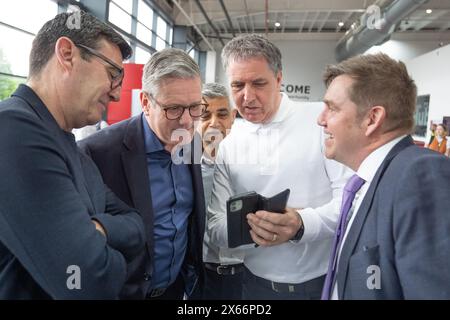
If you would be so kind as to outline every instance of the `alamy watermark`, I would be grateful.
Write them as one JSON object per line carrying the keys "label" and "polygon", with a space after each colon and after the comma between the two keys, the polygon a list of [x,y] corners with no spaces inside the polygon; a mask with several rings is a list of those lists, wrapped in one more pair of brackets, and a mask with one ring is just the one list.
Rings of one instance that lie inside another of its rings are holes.
{"label": "alamy watermark", "polygon": [[68,18],[66,22],[66,27],[71,30],[76,29],[78,30],[81,29],[81,14],[80,9],[78,6],[70,5],[69,4],[68,11],[72,11],[72,13]]}
{"label": "alamy watermark", "polygon": [[81,288],[81,270],[79,266],[77,265],[69,265],[67,268],[66,273],[70,276],[67,278],[66,285],[69,290],[80,290]]}
{"label": "alamy watermark", "polygon": [[369,290],[380,289],[381,289],[381,270],[379,266],[377,265],[371,265],[367,267],[366,273],[370,276],[367,278],[366,285]]}
{"label": "alamy watermark", "polygon": [[370,5],[366,10],[366,14],[361,17],[361,24],[363,24],[364,23],[363,18],[364,20],[364,16],[367,16],[365,23],[366,25],[368,29],[376,29],[381,30],[385,23],[385,20],[382,18],[381,11],[380,7],[376,5]]}
{"label": "alamy watermark", "polygon": [[[276,173],[280,166],[280,145],[282,144],[279,129],[262,130],[253,136],[246,136],[232,145],[228,145],[228,152],[225,158],[216,158],[216,164],[258,166],[261,175],[272,175]],[[227,136],[218,130],[206,133],[208,142],[203,150],[202,140],[206,137],[201,137],[192,143],[192,132],[186,129],[177,129],[172,132],[171,141],[176,142],[176,144],[172,150],[171,155],[173,164],[200,164],[202,156],[207,156],[213,154],[217,155],[221,142]]]}

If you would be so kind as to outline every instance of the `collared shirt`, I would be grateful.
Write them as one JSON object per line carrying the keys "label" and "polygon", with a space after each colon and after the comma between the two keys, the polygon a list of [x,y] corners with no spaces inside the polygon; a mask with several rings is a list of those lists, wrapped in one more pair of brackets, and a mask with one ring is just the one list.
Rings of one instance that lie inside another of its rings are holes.
{"label": "collared shirt", "polygon": [[[203,246],[203,261],[205,262],[223,264],[223,265],[234,264],[242,263],[242,258],[240,258],[236,252],[236,250],[232,251],[225,248],[221,248],[211,243],[207,230],[205,230]],[[201,164],[203,183],[205,199],[206,208],[210,200],[212,190],[213,180],[214,166],[214,162],[210,159],[208,157],[202,156],[201,160]]]}
{"label": "collared shirt", "polygon": [[[387,143],[373,151],[370,155],[365,158],[358,169],[356,174],[360,177],[366,181],[359,191],[356,193],[350,213],[350,219],[346,228],[346,231],[343,238],[342,243],[343,244],[347,237],[356,215],[366,194],[375,175],[377,171],[388,154],[397,143],[401,140],[407,136],[403,135],[396,138]],[[338,300],[338,294],[337,283],[335,283],[331,299],[334,300]],[[341,245],[339,249],[338,261],[337,265],[339,264],[339,260],[341,251],[343,246]]]}
{"label": "collared shirt", "polygon": [[151,192],[154,216],[154,268],[151,288],[157,288],[166,287],[174,282],[181,268],[185,256],[187,245],[187,236],[188,218],[193,208],[193,195],[192,178],[188,165],[184,164],[177,165],[173,163],[169,152],[165,150],[163,145],[149,126],[144,116],[142,116],[145,147],[147,158],[147,167]]}
{"label": "collared shirt", "polygon": [[221,247],[228,247],[226,216],[226,200],[231,196],[245,192],[254,191],[269,198],[289,187],[291,191],[287,206],[295,208],[305,208],[300,212],[305,230],[302,239],[297,243],[288,242],[272,247],[255,247],[251,245],[245,246],[244,264],[255,275],[272,281],[288,283],[300,283],[313,279],[326,273],[332,241],[339,214],[339,208],[343,186],[352,173],[349,169],[334,161],[326,159],[323,153],[324,147],[324,136],[323,131],[316,122],[322,108],[322,104],[312,105],[293,102],[283,93],[280,107],[273,119],[267,124],[256,124],[245,121],[235,128],[230,133],[221,143],[216,160],[213,189],[208,210],[208,231],[212,242]]}

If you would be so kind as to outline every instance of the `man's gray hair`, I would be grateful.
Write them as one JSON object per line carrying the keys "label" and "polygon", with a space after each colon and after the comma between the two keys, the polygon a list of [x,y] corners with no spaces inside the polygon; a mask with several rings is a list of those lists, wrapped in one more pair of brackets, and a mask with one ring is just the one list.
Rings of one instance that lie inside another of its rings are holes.
{"label": "man's gray hair", "polygon": [[210,98],[219,98],[223,97],[228,99],[228,93],[226,87],[218,83],[207,83],[203,85],[202,95],[205,97]]}
{"label": "man's gray hair", "polygon": [[265,58],[271,70],[274,72],[275,76],[282,70],[281,53],[279,49],[264,36],[257,34],[248,34],[240,36],[234,38],[224,46],[221,54],[223,66],[226,71],[230,63],[229,62],[261,57]]}
{"label": "man's gray hair", "polygon": [[169,79],[189,79],[199,77],[200,79],[200,72],[198,64],[185,52],[182,50],[174,48],[167,48],[153,54],[144,67],[142,82],[142,90],[156,97],[161,83],[162,81]]}

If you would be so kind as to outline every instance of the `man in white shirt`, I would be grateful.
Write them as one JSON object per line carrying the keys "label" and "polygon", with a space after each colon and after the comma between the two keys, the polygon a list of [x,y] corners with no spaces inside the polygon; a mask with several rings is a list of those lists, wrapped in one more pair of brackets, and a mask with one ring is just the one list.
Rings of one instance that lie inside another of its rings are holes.
{"label": "man in white shirt", "polygon": [[450,162],[448,158],[429,150],[415,146],[410,135],[413,129],[417,88],[403,64],[381,54],[354,57],[339,64],[327,68],[324,78],[327,89],[324,99],[325,107],[317,120],[328,136],[325,144],[327,158],[339,161],[354,170],[363,184],[350,211],[350,218],[343,219],[344,231],[335,233],[338,240],[343,233],[343,241],[336,241],[335,253],[331,255],[329,270],[322,295],[324,299],[450,299],[450,214]]}
{"label": "man in white shirt", "polygon": [[323,154],[323,132],[314,122],[320,111],[292,101],[280,91],[282,77],[281,54],[277,47],[261,35],[244,35],[230,41],[222,50],[222,61],[227,72],[235,105],[245,121],[234,128],[221,144],[217,155],[213,189],[208,213],[208,231],[212,242],[221,247],[228,247],[226,212],[226,202],[230,197],[243,192],[255,191],[264,196],[272,196],[287,188],[291,191],[285,212],[258,211],[247,216],[252,239],[258,246],[250,245],[238,247],[242,252],[246,269],[244,273],[243,299],[319,299],[324,279],[332,238],[338,217],[341,193],[349,172],[340,164],[326,159]]}
{"label": "man in white shirt", "polygon": [[[220,143],[230,131],[236,116],[237,110],[231,107],[227,90],[223,85],[216,83],[208,83],[203,86],[202,95],[208,106],[206,110],[200,118],[201,123],[198,127],[202,138],[203,152],[201,160],[201,165],[203,182],[206,206],[207,206],[210,200],[212,189],[215,157]],[[243,269],[242,259],[233,255],[225,248],[220,248],[211,243],[208,233],[205,232],[203,244],[203,260],[205,267],[205,283],[203,293],[203,298],[210,300],[239,300],[242,296],[242,281]]]}

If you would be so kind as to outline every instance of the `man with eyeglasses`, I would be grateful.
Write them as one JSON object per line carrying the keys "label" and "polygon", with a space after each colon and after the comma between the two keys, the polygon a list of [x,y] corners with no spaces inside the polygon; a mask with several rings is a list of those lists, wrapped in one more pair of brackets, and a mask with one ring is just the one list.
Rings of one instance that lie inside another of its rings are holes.
{"label": "man with eyeglasses", "polygon": [[120,99],[120,84],[123,76],[122,61],[131,55],[131,49],[124,39],[111,28],[91,15],[83,12],[75,12],[76,17],[80,19],[79,28],[72,28],[68,21],[74,17],[68,13],[61,13],[45,24],[34,39],[30,56],[30,70],[27,84],[19,86],[10,99],[0,102],[0,175],[2,179],[0,186],[0,299],[116,299],[127,278],[127,264],[144,249],[146,235],[142,219],[136,211],[117,198],[105,185],[95,164],[77,149],[72,129],[94,124],[101,120],[102,113],[111,100],[116,101]]}
{"label": "man with eyeglasses", "polygon": [[194,139],[194,122],[200,118],[207,108],[206,102],[202,99],[200,73],[198,65],[188,54],[178,49],[169,48],[154,53],[144,68],[140,98],[143,113],[139,115],[115,124],[92,135],[78,144],[96,162],[107,185],[126,203],[138,209],[145,222],[147,237],[147,249],[129,267],[130,276],[121,297],[137,299],[183,299],[184,295],[190,296],[196,288],[195,297],[200,297],[203,282],[202,245],[204,230],[205,208],[200,164],[201,148],[201,139]]}

